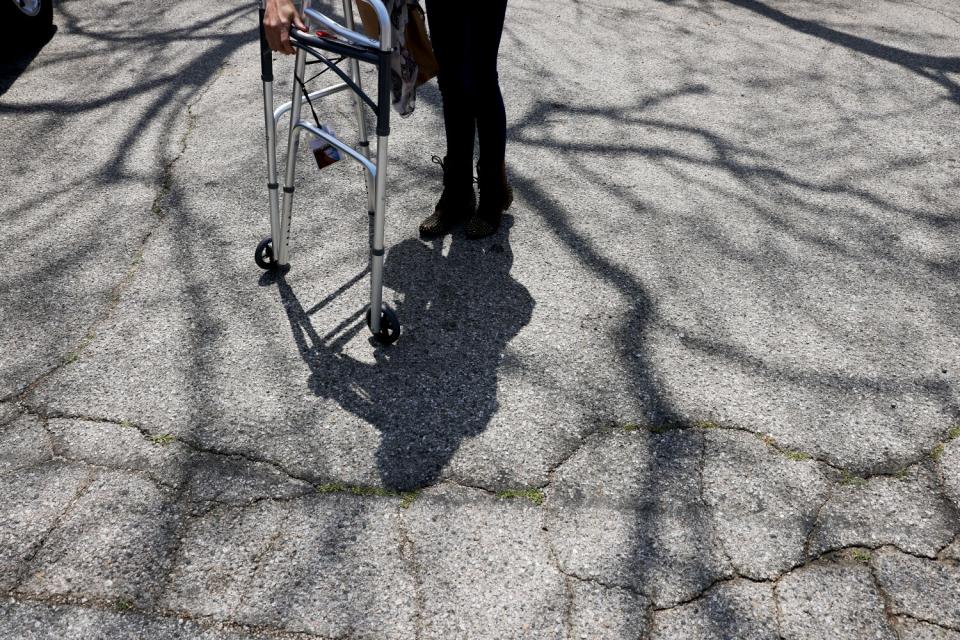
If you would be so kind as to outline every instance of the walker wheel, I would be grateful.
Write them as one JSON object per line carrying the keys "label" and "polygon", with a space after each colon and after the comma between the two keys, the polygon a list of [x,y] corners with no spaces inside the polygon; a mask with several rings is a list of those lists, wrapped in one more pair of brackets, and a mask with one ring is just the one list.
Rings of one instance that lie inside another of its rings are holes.
{"label": "walker wheel", "polygon": [[257,245],[254,258],[257,265],[264,270],[271,270],[275,269],[277,264],[274,255],[272,245],[272,238],[268,235]]}
{"label": "walker wheel", "polygon": [[[380,329],[378,333],[374,334],[375,339],[382,344],[387,345],[394,343],[399,337],[401,332],[399,319],[393,310],[384,304],[381,314]],[[368,309],[367,316],[367,321],[368,327],[371,327],[371,314]]]}

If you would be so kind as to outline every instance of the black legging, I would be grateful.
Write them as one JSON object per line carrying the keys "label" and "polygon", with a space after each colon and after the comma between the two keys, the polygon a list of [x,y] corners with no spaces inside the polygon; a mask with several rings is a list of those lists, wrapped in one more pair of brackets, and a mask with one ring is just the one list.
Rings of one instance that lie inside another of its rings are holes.
{"label": "black legging", "polygon": [[506,116],[497,74],[497,58],[508,0],[426,0],[432,43],[439,66],[438,81],[443,100],[443,108],[447,145],[446,173],[452,187],[472,185],[472,167],[475,131],[478,135],[480,151],[480,173],[487,167],[494,172],[502,165],[505,156]]}

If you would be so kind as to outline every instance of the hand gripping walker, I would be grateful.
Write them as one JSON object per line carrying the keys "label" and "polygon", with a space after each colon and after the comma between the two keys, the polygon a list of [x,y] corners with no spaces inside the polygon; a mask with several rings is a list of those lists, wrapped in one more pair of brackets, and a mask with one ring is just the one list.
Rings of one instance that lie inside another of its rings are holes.
{"label": "hand gripping walker", "polygon": [[[290,39],[295,50],[293,100],[273,110],[273,66],[272,53],[267,44],[264,29],[265,0],[260,0],[259,14],[261,67],[263,84],[270,222],[271,235],[263,239],[256,248],[255,259],[258,265],[265,270],[284,269],[288,264],[289,241],[296,162],[301,130],[305,130],[361,164],[365,171],[368,210],[372,223],[370,262],[371,299],[367,317],[368,326],[376,339],[385,344],[393,343],[400,335],[399,320],[393,311],[382,303],[385,204],[391,85],[390,61],[392,50],[390,17],[381,0],[365,0],[376,13],[380,29],[380,40],[375,40],[355,31],[352,0],[343,0],[345,26],[309,7],[309,0],[304,0],[304,16],[307,24],[316,23],[327,29],[314,35],[291,28]],[[317,125],[301,119],[301,109],[304,104],[339,92],[347,89],[352,90],[359,135],[359,151]],[[276,124],[288,110],[290,115],[282,204],[278,192],[276,140]],[[338,75],[343,82],[305,94],[305,65],[321,63]],[[361,88],[360,61],[376,65],[378,77],[377,99],[376,104]],[[363,103],[370,106],[376,116],[377,151],[375,163],[371,159]],[[349,72],[344,72],[337,64],[342,60],[349,60]],[[323,52],[331,52],[340,56],[340,60],[330,60]],[[378,308],[381,313],[370,313]]]}

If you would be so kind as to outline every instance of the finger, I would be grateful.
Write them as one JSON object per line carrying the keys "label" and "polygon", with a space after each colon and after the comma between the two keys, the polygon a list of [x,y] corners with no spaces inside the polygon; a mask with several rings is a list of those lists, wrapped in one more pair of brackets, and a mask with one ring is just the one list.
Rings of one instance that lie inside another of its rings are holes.
{"label": "finger", "polygon": [[265,29],[265,33],[267,41],[269,48],[273,51],[279,51],[279,42],[274,32],[268,29]]}
{"label": "finger", "polygon": [[278,22],[270,16],[267,16],[264,21],[264,31],[269,48],[274,51],[281,51],[281,44],[279,35]]}
{"label": "finger", "polygon": [[280,37],[281,51],[286,54],[293,54],[294,52],[293,48],[290,43],[289,34],[289,28],[284,28],[280,33]]}
{"label": "finger", "polygon": [[265,33],[268,45],[271,50],[276,51],[280,50],[280,42],[278,37],[276,31],[268,27],[265,29]]}
{"label": "finger", "polygon": [[293,21],[298,30],[306,32],[307,28],[300,15],[295,13],[293,16]]}

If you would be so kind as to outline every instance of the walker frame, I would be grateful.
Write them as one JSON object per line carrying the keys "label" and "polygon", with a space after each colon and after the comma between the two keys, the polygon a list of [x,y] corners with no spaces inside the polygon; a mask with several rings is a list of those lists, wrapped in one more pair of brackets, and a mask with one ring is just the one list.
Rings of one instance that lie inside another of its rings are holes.
{"label": "walker frame", "polygon": [[[283,271],[289,268],[289,243],[297,157],[301,131],[320,138],[363,167],[366,181],[367,205],[370,221],[370,306],[367,312],[367,323],[375,338],[383,344],[391,344],[401,335],[398,317],[383,301],[384,232],[388,154],[388,139],[390,134],[392,29],[389,13],[381,0],[362,0],[371,6],[378,17],[380,38],[373,39],[356,31],[352,0],[343,0],[344,25],[310,7],[310,0],[303,0],[303,16],[308,29],[318,24],[323,30],[310,33],[290,27],[290,43],[296,49],[292,100],[274,109],[273,82],[273,54],[266,41],[264,26],[265,0],[260,0],[259,15],[260,49],[268,181],[270,234],[257,247],[254,260],[265,270]],[[350,146],[334,135],[301,118],[302,105],[345,90],[352,91],[359,138],[358,149]],[[342,82],[304,94],[304,75],[309,56],[312,64],[321,62],[341,78]],[[277,125],[286,112],[290,113],[282,199],[277,174]],[[360,62],[369,63],[377,68],[377,97],[375,101],[361,88]],[[364,105],[370,107],[376,118],[376,154],[371,156]],[[350,62],[346,73],[323,52],[335,53]],[[380,313],[370,313],[374,309],[380,309]]]}

